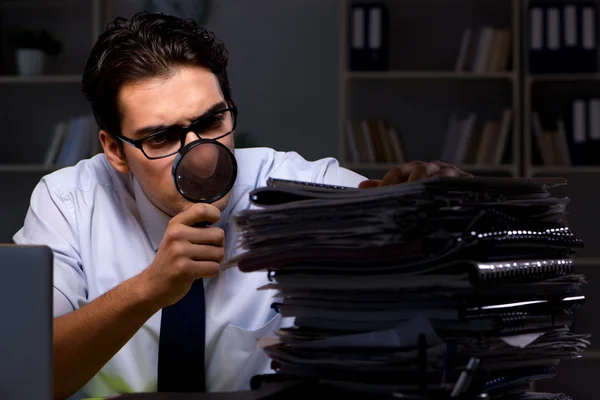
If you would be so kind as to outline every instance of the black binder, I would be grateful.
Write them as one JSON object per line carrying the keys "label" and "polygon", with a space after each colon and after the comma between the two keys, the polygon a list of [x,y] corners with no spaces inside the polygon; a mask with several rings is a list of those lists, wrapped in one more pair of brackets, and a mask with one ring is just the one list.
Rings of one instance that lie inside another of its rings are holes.
{"label": "black binder", "polygon": [[[595,2],[589,1],[556,1],[544,0],[530,2],[526,19],[527,23],[529,64],[530,73],[544,74],[551,73],[593,73],[597,71],[597,46],[596,42],[598,33],[596,16],[597,6]],[[549,37],[557,35],[557,41],[554,48],[550,48]],[[574,43],[566,38],[574,33]],[[533,41],[541,34],[541,41],[535,40],[535,49]],[[541,27],[533,23],[541,21]],[[568,23],[574,23],[574,26],[567,27]],[[588,43],[591,37],[593,43]]]}
{"label": "black binder", "polygon": [[389,70],[389,12],[385,3],[354,3],[350,8],[348,23],[349,61],[349,69],[353,71],[385,70]]}

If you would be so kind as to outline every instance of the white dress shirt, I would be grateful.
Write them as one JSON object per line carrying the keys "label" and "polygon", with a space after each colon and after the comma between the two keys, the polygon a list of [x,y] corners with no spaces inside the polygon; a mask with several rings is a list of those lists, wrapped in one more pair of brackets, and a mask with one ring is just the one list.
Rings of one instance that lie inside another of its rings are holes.
{"label": "white dress shirt", "polygon": [[[17,244],[42,244],[50,246],[54,253],[54,316],[65,314],[81,307],[145,269],[152,262],[167,225],[169,217],[156,208],[142,192],[135,177],[115,171],[103,153],[45,176],[33,191],[30,206],[22,228],[13,236]],[[285,322],[272,308],[274,291],[258,291],[257,287],[268,282],[265,272],[243,273],[236,268],[230,268],[209,279],[204,279],[206,300],[206,388],[211,392],[247,389],[252,375],[271,372],[270,361],[255,344],[261,336],[271,336]],[[229,258],[237,251],[238,233],[234,224],[228,221],[229,217],[254,206],[249,201],[249,192],[265,184],[268,177],[351,186],[355,187],[366,178],[339,166],[335,159],[328,158],[310,162],[293,152],[279,152],[265,148],[237,149],[238,176],[228,205],[217,224],[225,230],[225,257]],[[114,357],[81,389],[85,395],[101,397],[116,393],[156,391],[158,350],[161,315],[160,311],[151,317]]]}

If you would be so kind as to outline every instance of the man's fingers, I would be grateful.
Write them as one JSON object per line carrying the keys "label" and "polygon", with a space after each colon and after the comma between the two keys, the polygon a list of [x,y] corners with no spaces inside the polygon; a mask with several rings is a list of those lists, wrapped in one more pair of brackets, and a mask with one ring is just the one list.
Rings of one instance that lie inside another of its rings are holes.
{"label": "man's fingers", "polygon": [[472,174],[465,171],[461,170],[455,166],[450,164],[444,163],[440,161],[436,161],[434,162],[440,166],[440,175],[446,176],[457,177],[473,177],[473,175]]}
{"label": "man's fingers", "polygon": [[470,174],[466,173],[454,168],[444,168],[439,171],[438,175],[440,176],[451,177],[462,177],[473,176]]}
{"label": "man's fingers", "polygon": [[414,181],[426,178],[435,174],[440,169],[440,165],[436,163],[427,163],[418,161],[414,161],[409,163],[403,164],[393,168],[385,175],[380,186],[385,186]]}
{"label": "man's fingers", "polygon": [[218,274],[219,270],[219,263],[212,261],[191,261],[190,266],[191,267],[189,272],[190,276],[195,279],[202,278],[207,278],[212,277]]}
{"label": "man's fingers", "polygon": [[441,167],[436,163],[415,163],[412,171],[408,179],[408,182],[412,182],[428,178],[429,177],[437,175]]}
{"label": "man's fingers", "polygon": [[368,179],[370,180],[366,180],[359,183],[358,188],[361,189],[374,188],[379,186],[381,182],[381,180],[377,179]]}
{"label": "man's fingers", "polygon": [[395,184],[403,183],[407,181],[409,177],[411,172],[410,168],[408,164],[402,164],[389,170],[380,182],[380,186],[387,186]]}
{"label": "man's fingers", "polygon": [[370,188],[384,186],[394,185],[408,182],[412,182],[436,176],[453,177],[473,177],[473,175],[459,169],[452,165],[439,161],[428,162],[416,161],[411,161],[413,162],[401,164],[390,169],[381,180],[370,179],[360,183],[358,188]]}
{"label": "man's fingers", "polygon": [[175,221],[185,225],[192,226],[201,223],[207,222],[210,224],[218,222],[220,216],[220,212],[218,208],[211,204],[197,203],[191,206],[181,213],[172,218],[171,221]]}
{"label": "man's fingers", "polygon": [[450,177],[473,177],[473,175],[467,172],[463,171],[459,169],[453,165],[441,162],[442,161],[434,161],[433,163],[439,166],[438,172],[434,175]]}
{"label": "man's fingers", "polygon": [[223,246],[225,237],[224,230],[218,227],[204,227],[200,228],[196,227],[183,227],[186,231],[186,236],[191,243],[195,244],[199,244],[219,246]]}
{"label": "man's fingers", "polygon": [[224,256],[224,249],[223,247],[204,245],[193,245],[189,247],[188,252],[189,258],[195,261],[209,261],[219,263],[223,260]]}

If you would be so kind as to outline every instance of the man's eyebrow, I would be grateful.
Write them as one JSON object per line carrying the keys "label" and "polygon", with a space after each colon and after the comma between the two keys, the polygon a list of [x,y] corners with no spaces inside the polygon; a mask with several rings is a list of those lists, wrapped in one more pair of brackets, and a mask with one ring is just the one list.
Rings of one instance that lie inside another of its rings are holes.
{"label": "man's eyebrow", "polygon": [[[143,137],[156,132],[176,127],[180,128],[184,126],[178,124],[172,125],[166,125],[160,124],[158,125],[146,126],[135,130],[134,135],[137,137]],[[228,106],[224,101],[220,101],[207,109],[200,115],[192,119],[194,122],[210,114],[220,110],[226,109]]]}

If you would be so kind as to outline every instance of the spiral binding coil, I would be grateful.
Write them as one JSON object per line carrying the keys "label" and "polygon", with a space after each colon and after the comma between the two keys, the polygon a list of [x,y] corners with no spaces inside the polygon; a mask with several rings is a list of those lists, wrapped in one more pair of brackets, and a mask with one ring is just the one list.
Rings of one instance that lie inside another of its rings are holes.
{"label": "spiral binding coil", "polygon": [[558,227],[540,230],[528,229],[514,229],[492,230],[484,232],[471,231],[469,236],[484,241],[494,241],[500,246],[504,245],[527,244],[542,243],[548,245],[552,245],[570,247],[579,247],[583,245],[582,240],[575,236],[568,227]]}
{"label": "spiral binding coil", "polygon": [[548,260],[532,260],[512,261],[485,263],[477,263],[475,280],[482,282],[491,282],[498,283],[502,281],[518,282],[535,280],[534,281],[547,279],[562,276],[573,272],[573,260],[569,259],[550,259]]}
{"label": "spiral binding coil", "polygon": [[[506,385],[510,384],[511,380],[515,379],[520,377],[520,375],[508,374],[507,375],[499,376],[488,380],[485,384],[484,389],[487,391],[493,390]],[[531,369],[530,373],[536,376],[551,376],[556,374],[557,370],[555,366],[551,365],[547,366],[533,368]],[[561,400],[561,397],[556,398]],[[554,397],[550,398],[554,400]]]}
{"label": "spiral binding coil", "polygon": [[573,398],[562,393],[559,393],[550,398],[549,400],[573,400]]}

